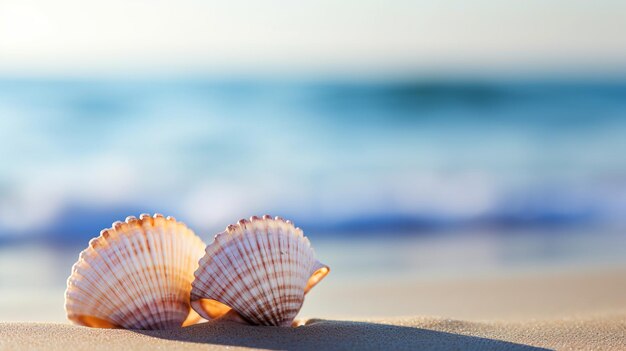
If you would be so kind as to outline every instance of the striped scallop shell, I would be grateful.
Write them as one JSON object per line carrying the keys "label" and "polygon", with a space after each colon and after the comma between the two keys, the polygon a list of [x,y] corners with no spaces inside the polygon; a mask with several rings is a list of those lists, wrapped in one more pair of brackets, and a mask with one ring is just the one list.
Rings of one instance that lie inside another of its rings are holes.
{"label": "striped scallop shell", "polygon": [[230,225],[224,232],[217,234],[214,241],[206,247],[206,253],[199,263],[192,286],[191,299],[192,307],[203,317],[207,319],[219,318],[227,314],[232,317],[235,310],[235,318],[255,325],[290,326],[301,307],[305,294],[329,272],[329,268],[317,260],[309,241],[303,234],[302,230],[278,217],[274,219],[267,215],[262,218],[254,216],[249,220],[240,220],[237,225]]}
{"label": "striped scallop shell", "polygon": [[112,228],[101,231],[100,236],[91,240],[88,247],[80,255],[67,282],[65,305],[68,319],[77,324],[92,327],[137,329],[162,329],[179,327],[185,323],[193,323],[200,317],[190,309],[189,299],[193,274],[199,259],[204,253],[205,244],[184,224],[171,217],[165,218],[157,213],[153,218],[143,213],[140,218],[128,217],[125,222],[114,222]]}

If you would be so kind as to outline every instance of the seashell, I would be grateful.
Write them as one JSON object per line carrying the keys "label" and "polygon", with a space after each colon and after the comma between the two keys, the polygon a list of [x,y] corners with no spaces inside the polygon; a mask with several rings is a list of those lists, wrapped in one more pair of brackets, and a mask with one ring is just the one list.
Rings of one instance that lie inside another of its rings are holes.
{"label": "seashell", "polygon": [[329,267],[318,261],[308,239],[304,236],[302,230],[296,227],[290,222],[277,217],[273,219],[267,215],[262,218],[254,216],[247,220],[240,220],[237,225],[229,225],[225,231],[216,235],[214,241],[206,247],[206,253],[199,263],[192,286],[191,299],[192,308],[205,319],[227,318],[258,325],[281,326],[290,326],[301,307],[306,293],[329,273]]}
{"label": "seashell", "polygon": [[139,218],[127,217],[125,222],[114,222],[111,228],[101,231],[100,236],[91,240],[88,247],[80,253],[79,260],[74,265],[68,281],[65,296],[65,307],[68,319],[77,324],[92,327],[138,329],[162,329],[178,327],[196,322],[200,317],[190,309],[189,299],[193,274],[199,259],[204,253],[205,243],[184,224],[171,217],[166,218],[159,214],[152,217],[143,213]]}

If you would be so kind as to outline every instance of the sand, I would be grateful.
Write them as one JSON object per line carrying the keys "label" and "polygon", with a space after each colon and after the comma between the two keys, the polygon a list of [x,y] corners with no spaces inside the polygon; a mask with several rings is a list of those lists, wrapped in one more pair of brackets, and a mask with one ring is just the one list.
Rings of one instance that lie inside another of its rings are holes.
{"label": "sand", "polygon": [[[327,281],[308,295],[303,316],[322,315],[325,319],[309,318],[304,326],[296,328],[254,327],[222,321],[215,321],[170,331],[142,331],[95,329],[60,323],[0,322],[0,350],[216,350],[248,348],[279,350],[503,350],[539,350],[548,349],[571,350],[626,350],[626,270],[622,268],[510,275],[496,278],[432,281],[420,280],[370,285],[342,284],[341,279]],[[405,317],[384,317],[389,316],[409,315]]]}
{"label": "sand", "polygon": [[346,319],[383,318],[391,317],[434,316],[470,321],[509,321],[516,322],[543,319],[578,317],[586,318],[591,316],[622,313],[626,314],[626,268],[603,268],[570,269],[562,271],[521,272],[494,276],[442,279],[430,279],[416,278],[397,281],[387,280],[362,282],[345,282],[330,275],[323,283],[316,286],[308,296],[301,313],[302,318]]}
{"label": "sand", "polygon": [[587,319],[567,319],[519,323],[501,322],[469,322],[432,318],[415,318],[362,321],[309,320],[306,325],[295,328],[263,327],[247,326],[229,322],[214,321],[169,331],[140,331],[97,329],[61,324],[27,323],[0,323],[0,350],[158,350],[217,350],[255,348],[277,350],[456,350],[539,350],[549,349],[570,350],[626,350],[626,314]]}

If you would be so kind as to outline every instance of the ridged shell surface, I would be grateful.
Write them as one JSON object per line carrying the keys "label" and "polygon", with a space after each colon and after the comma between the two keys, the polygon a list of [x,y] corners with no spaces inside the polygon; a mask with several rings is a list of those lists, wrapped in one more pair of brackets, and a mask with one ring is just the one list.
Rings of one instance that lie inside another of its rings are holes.
{"label": "ridged shell surface", "polygon": [[328,267],[318,261],[308,239],[304,236],[302,231],[291,223],[278,217],[272,218],[267,215],[261,218],[255,216],[247,220],[240,220],[237,225],[230,225],[224,232],[217,234],[214,241],[207,246],[205,255],[200,261],[192,286],[191,299],[193,308],[206,319],[218,318],[234,311],[248,323],[259,325],[280,326],[290,326],[301,307],[306,293],[330,271]]}
{"label": "ridged shell surface", "polygon": [[125,222],[114,222],[112,228],[101,231],[100,236],[91,240],[88,247],[80,255],[67,282],[65,305],[68,319],[77,324],[92,327],[138,329],[165,329],[178,327],[195,321],[200,318],[190,309],[189,300],[194,271],[197,267],[197,263],[204,253],[205,245],[187,226],[171,217],[166,218],[158,214],[153,217],[143,214],[140,218],[128,217]]}

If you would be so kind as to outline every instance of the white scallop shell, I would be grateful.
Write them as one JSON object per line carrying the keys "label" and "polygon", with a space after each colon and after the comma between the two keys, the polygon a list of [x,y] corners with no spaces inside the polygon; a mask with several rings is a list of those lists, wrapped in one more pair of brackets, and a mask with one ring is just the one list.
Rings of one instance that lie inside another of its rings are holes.
{"label": "white scallop shell", "polygon": [[247,220],[240,220],[237,225],[231,225],[223,232],[217,234],[214,241],[206,247],[206,253],[199,263],[192,286],[191,299],[192,307],[204,318],[211,319],[233,314],[232,309],[248,323],[260,325],[289,326],[301,308],[305,294],[329,272],[329,268],[317,260],[309,241],[303,234],[301,229],[295,228],[293,224],[278,217],[272,219],[269,215],[262,218],[254,216]]}
{"label": "white scallop shell", "polygon": [[77,324],[93,327],[139,329],[162,329],[178,327],[194,322],[200,317],[190,309],[189,298],[194,271],[197,267],[197,262],[204,252],[205,244],[187,226],[171,217],[142,214],[140,218],[128,217],[125,222],[115,222],[110,229],[102,230],[100,236],[89,241],[89,247],[82,251],[67,282],[65,305],[68,319]]}

